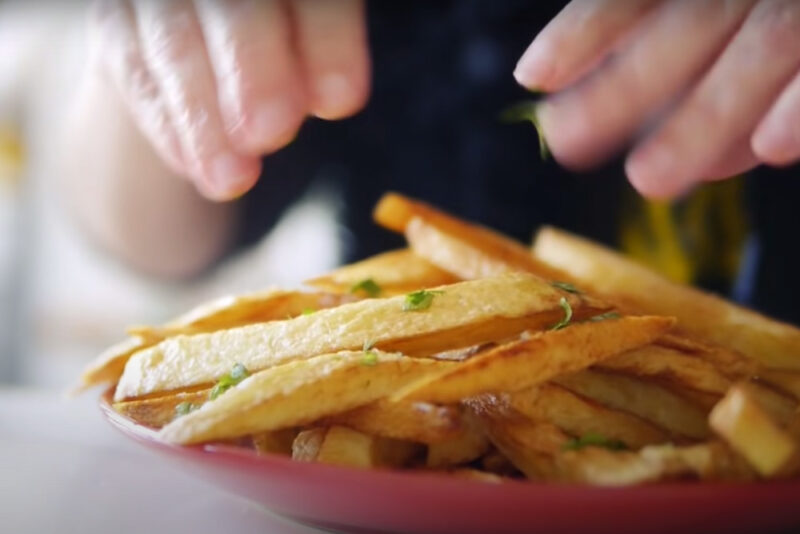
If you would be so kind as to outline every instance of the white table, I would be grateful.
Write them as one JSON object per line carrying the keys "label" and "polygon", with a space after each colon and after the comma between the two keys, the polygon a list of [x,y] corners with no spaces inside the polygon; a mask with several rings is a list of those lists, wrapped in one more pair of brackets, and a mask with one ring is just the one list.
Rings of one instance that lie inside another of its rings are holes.
{"label": "white table", "polygon": [[314,534],[320,531],[294,524],[273,515],[259,507],[192,478],[163,459],[129,441],[104,421],[96,405],[97,392],[91,392],[78,399],[63,399],[57,393],[0,389],[0,531],[18,534],[106,534],[250,533],[269,534]]}

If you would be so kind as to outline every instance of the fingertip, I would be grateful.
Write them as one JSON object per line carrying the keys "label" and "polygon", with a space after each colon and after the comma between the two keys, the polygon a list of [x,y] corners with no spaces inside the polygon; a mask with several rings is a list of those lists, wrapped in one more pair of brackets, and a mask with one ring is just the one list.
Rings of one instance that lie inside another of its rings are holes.
{"label": "fingertip", "polygon": [[259,158],[246,157],[230,152],[223,152],[213,157],[204,167],[203,172],[193,181],[203,196],[214,201],[229,201],[239,197],[251,189],[259,179],[261,164]]}
{"label": "fingertip", "polygon": [[671,155],[663,147],[654,146],[634,151],[627,159],[625,163],[625,171],[629,182],[637,191],[645,197],[656,200],[669,200],[685,194],[691,187],[691,181],[681,180],[678,175],[671,175],[669,168]]}
{"label": "fingertip", "polygon": [[751,139],[751,147],[758,159],[768,164],[776,166],[783,166],[791,164],[800,157],[800,142],[794,139],[791,126],[782,121],[776,120],[770,118],[756,129]]}
{"label": "fingertip", "polygon": [[513,75],[516,81],[522,86],[530,90],[545,91],[551,91],[551,81],[554,71],[554,66],[550,52],[547,46],[537,39],[528,48],[523,54],[517,63]]}
{"label": "fingertip", "polygon": [[300,105],[294,97],[278,96],[271,98],[265,99],[254,107],[242,117],[240,125],[234,129],[233,138],[241,147],[244,152],[253,155],[260,155],[273,152],[288,144],[295,137],[305,118],[305,107]]}
{"label": "fingertip", "polygon": [[365,106],[368,96],[368,89],[367,84],[345,74],[333,72],[319,76],[313,83],[313,92],[311,112],[318,118],[329,120],[333,120],[345,118],[355,114]]}

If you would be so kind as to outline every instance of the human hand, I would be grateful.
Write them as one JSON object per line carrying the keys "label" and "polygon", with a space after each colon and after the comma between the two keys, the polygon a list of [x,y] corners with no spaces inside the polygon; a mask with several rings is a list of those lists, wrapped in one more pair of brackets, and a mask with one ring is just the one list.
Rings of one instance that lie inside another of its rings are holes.
{"label": "human hand", "polygon": [[217,201],[231,199],[247,191],[259,179],[261,155],[275,151],[290,142],[308,114],[327,119],[343,118],[356,112],[365,104],[369,91],[369,62],[363,0],[107,0],[97,3],[93,18],[95,65],[111,79],[141,131],[172,170],[190,179],[202,194]]}
{"label": "human hand", "polygon": [[645,195],[658,198],[675,197],[699,183],[738,174],[759,164],[786,165],[800,160],[800,1],[790,0],[573,0],[536,38],[517,64],[515,77],[524,87],[555,93],[537,108],[537,118],[553,156],[569,168],[584,168],[601,162],[634,141],[634,146],[626,160],[626,172],[631,183]]}

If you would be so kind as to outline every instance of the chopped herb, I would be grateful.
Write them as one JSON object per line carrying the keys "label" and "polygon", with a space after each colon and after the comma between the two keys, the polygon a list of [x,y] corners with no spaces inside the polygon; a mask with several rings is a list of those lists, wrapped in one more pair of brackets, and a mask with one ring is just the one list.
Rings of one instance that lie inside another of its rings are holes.
{"label": "chopped herb", "polygon": [[209,396],[209,400],[214,400],[222,394],[242,381],[249,376],[249,373],[245,366],[240,363],[236,363],[233,367],[230,373],[221,377],[217,384],[211,389]]}
{"label": "chopped herb", "polygon": [[579,438],[574,438],[565,443],[562,450],[580,450],[586,447],[600,447],[615,451],[627,450],[628,446],[623,441],[607,438],[599,434],[590,433],[584,435]]}
{"label": "chopped herb", "polygon": [[304,308],[301,313],[304,316],[310,315],[314,313],[317,311],[312,308]]}
{"label": "chopped herb", "polygon": [[621,318],[621,315],[617,312],[609,312],[594,316],[589,319],[590,322],[597,322],[606,320],[617,319]]}
{"label": "chopped herb", "polygon": [[362,359],[361,364],[368,366],[373,366],[377,364],[378,360],[378,354],[373,351],[366,351]]}
{"label": "chopped herb", "polygon": [[402,307],[403,311],[418,311],[428,309],[431,305],[435,296],[443,293],[443,291],[439,291],[420,290],[415,292],[410,293],[405,296],[405,300]]}
{"label": "chopped herb", "polygon": [[375,344],[375,340],[371,339],[364,342],[362,349],[365,353],[369,351],[373,348]]}
{"label": "chopped herb", "polygon": [[186,415],[199,408],[201,406],[199,405],[188,402],[182,402],[175,407],[176,417],[182,416]]}
{"label": "chopped herb", "polygon": [[565,297],[561,297],[559,303],[565,314],[564,318],[554,325],[550,330],[559,330],[564,328],[569,325],[572,318],[573,312],[571,307],[569,303]]}
{"label": "chopped herb", "polygon": [[500,118],[503,122],[517,122],[530,121],[536,130],[539,139],[540,157],[544,160],[549,159],[549,149],[545,138],[537,115],[538,101],[522,101],[510,107],[501,113]]}
{"label": "chopped herb", "polygon": [[380,286],[371,278],[367,278],[353,285],[350,289],[350,293],[365,292],[368,296],[373,298],[379,296],[382,290]]}
{"label": "chopped herb", "polygon": [[569,283],[565,282],[557,281],[552,281],[551,286],[555,287],[564,291],[575,294],[581,294],[582,292],[573,285]]}

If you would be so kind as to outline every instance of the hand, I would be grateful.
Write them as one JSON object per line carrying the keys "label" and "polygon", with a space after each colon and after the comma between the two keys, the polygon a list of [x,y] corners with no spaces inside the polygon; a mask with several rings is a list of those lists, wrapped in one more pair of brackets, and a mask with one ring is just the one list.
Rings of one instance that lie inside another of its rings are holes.
{"label": "hand", "polygon": [[339,119],[353,114],[363,106],[369,94],[369,62],[362,0],[108,0],[98,3],[93,19],[95,59],[116,87],[140,129],[172,170],[190,179],[205,196],[218,200],[232,199],[251,188],[260,174],[260,156],[274,151],[290,142],[308,114],[327,119]]}
{"label": "hand", "polygon": [[596,164],[636,140],[626,162],[626,171],[632,184],[646,196],[666,198],[678,195],[700,182],[724,178],[746,171],[760,163],[786,165],[800,160],[800,2],[793,0],[574,0],[539,34],[519,62],[514,76],[525,87],[556,93],[537,108],[539,122],[554,157],[569,167],[581,168]]}

